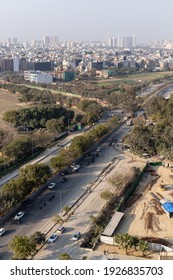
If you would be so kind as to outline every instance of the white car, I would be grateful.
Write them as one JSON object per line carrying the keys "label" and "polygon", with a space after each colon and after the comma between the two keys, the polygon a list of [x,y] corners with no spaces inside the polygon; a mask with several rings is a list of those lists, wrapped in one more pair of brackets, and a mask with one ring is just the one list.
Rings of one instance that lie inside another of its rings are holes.
{"label": "white car", "polygon": [[54,234],[51,235],[48,240],[48,243],[53,243],[57,240],[58,236],[58,235],[54,233]]}
{"label": "white car", "polygon": [[75,164],[71,165],[71,167],[74,171],[78,171],[80,169],[80,165],[76,165]]}
{"label": "white car", "polygon": [[97,147],[96,152],[100,152],[101,151],[101,147],[99,147],[101,146]]}
{"label": "white car", "polygon": [[0,228],[0,236],[1,236],[5,233],[5,229],[4,228]]}
{"label": "white car", "polygon": [[72,239],[76,241],[79,240],[80,236],[81,238],[81,233],[80,232],[76,232],[73,236]]}
{"label": "white car", "polygon": [[19,212],[15,215],[14,219],[16,220],[20,220],[24,215],[24,212]]}
{"label": "white car", "polygon": [[48,189],[53,189],[56,185],[57,184],[53,182],[49,184]]}
{"label": "white car", "polygon": [[66,228],[64,226],[60,226],[57,230],[56,232],[59,233],[63,233],[64,232]]}

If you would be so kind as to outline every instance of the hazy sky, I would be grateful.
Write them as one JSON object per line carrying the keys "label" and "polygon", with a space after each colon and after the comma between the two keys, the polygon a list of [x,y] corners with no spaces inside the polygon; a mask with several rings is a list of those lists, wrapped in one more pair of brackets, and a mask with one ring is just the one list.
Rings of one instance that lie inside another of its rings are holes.
{"label": "hazy sky", "polygon": [[0,0],[0,41],[5,40],[9,37],[16,37],[22,41],[34,39],[42,39],[44,35],[58,35],[61,40],[105,40],[109,37],[115,37],[119,34],[129,35],[136,34],[138,42],[151,41],[163,39],[169,39],[173,40],[173,0]]}

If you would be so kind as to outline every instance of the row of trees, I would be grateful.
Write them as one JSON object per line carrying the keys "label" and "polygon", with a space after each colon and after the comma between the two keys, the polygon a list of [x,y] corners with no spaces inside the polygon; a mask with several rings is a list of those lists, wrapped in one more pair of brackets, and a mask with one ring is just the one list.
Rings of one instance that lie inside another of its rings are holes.
{"label": "row of trees", "polygon": [[138,251],[142,251],[143,256],[145,256],[145,252],[149,250],[149,247],[147,241],[141,240],[136,237],[132,236],[127,233],[123,233],[125,234],[116,234],[114,237],[114,242],[119,246],[117,247],[125,249],[126,254],[128,254],[128,249],[134,247],[135,251],[140,250]]}
{"label": "row of trees", "polygon": [[[30,155],[32,155],[34,148],[33,144],[33,140],[31,138],[27,137],[22,137],[20,138],[12,140],[8,145],[6,145],[2,150],[2,152],[6,162],[9,161],[16,162],[21,161],[21,160],[26,158]],[[7,159],[8,157],[8,161]]]}
{"label": "row of trees", "polygon": [[27,104],[29,102],[35,103],[48,104],[55,104],[56,102],[56,95],[52,94],[53,93],[49,90],[40,90],[36,88],[32,88],[24,86],[20,86],[19,88],[18,86],[18,91],[21,95],[20,94],[19,101],[21,102],[25,102]]}
{"label": "row of trees", "polygon": [[30,126],[34,128],[44,127],[46,126],[46,122],[51,119],[59,119],[63,117],[64,117],[64,125],[68,126],[68,120],[73,119],[74,115],[74,113],[72,110],[68,110],[61,106],[53,105],[51,106],[41,106],[18,110],[12,110],[5,112],[3,117],[4,121],[5,121],[15,126],[15,127],[20,126]]}
{"label": "row of trees", "polygon": [[131,150],[135,153],[140,154],[147,153],[151,155],[158,154],[163,155],[172,160],[173,158],[173,148],[172,150],[173,142],[173,96],[168,99],[164,99],[163,97],[156,97],[149,101],[148,102],[145,107],[145,111],[149,119],[149,124],[145,124],[143,121],[137,126],[133,129],[130,135],[126,138],[125,142],[129,145]]}
{"label": "row of trees", "polygon": [[49,166],[44,164],[34,164],[32,165],[28,165],[24,168],[20,170],[20,174],[17,178],[10,181],[4,185],[3,186],[0,191],[0,206],[1,204],[0,212],[0,216],[4,216],[7,212],[18,204],[25,200],[28,196],[29,195],[41,185],[46,182],[49,177],[51,176],[52,172]]}
{"label": "row of trees", "polygon": [[78,158],[79,157],[85,152],[89,149],[97,142],[106,134],[107,134],[109,130],[107,126],[102,124],[103,125],[99,125],[94,129],[90,132],[86,133],[85,135],[77,136],[76,137],[72,139],[71,144],[68,149],[62,149],[59,155],[58,156],[51,159],[51,166],[59,171],[69,166],[71,162]]}
{"label": "row of trees", "polygon": [[77,107],[85,113],[85,115],[83,120],[86,124],[90,124],[93,123],[98,120],[100,116],[103,112],[103,110],[102,106],[95,101],[89,100],[82,100],[78,103]]}

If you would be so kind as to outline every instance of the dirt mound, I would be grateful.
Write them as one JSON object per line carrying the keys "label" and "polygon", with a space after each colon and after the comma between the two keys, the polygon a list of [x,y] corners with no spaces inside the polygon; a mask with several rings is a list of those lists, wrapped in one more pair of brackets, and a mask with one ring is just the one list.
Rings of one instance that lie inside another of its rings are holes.
{"label": "dirt mound", "polygon": [[159,244],[170,247],[173,246],[173,243],[164,239],[155,237],[142,237],[141,239],[146,241]]}

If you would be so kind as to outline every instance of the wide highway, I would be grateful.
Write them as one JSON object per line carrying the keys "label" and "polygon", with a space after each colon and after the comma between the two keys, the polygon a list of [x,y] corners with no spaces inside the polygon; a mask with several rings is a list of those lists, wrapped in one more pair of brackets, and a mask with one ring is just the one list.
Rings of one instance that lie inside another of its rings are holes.
{"label": "wide highway", "polygon": [[[40,231],[46,233],[50,230],[53,225],[52,219],[53,215],[59,213],[61,209],[65,206],[69,206],[73,204],[82,194],[86,189],[88,185],[93,182],[97,179],[101,172],[108,164],[117,154],[114,148],[108,145],[109,139],[106,143],[102,144],[102,149],[100,153],[99,157],[96,158],[95,162],[87,166],[81,166],[80,170],[76,173],[67,176],[67,182],[63,183],[60,183],[60,178],[57,179],[57,183],[56,187],[52,190],[47,190],[41,194],[38,198],[34,200],[23,209],[21,209],[25,214],[20,224],[12,219],[7,222],[4,226],[6,230],[5,234],[0,237],[0,259],[11,259],[12,253],[9,251],[8,244],[13,238],[16,235],[25,235],[29,236],[35,232]],[[129,127],[124,124],[115,134],[116,139],[119,140],[126,135],[129,131]],[[74,229],[69,233],[71,237]]]}

